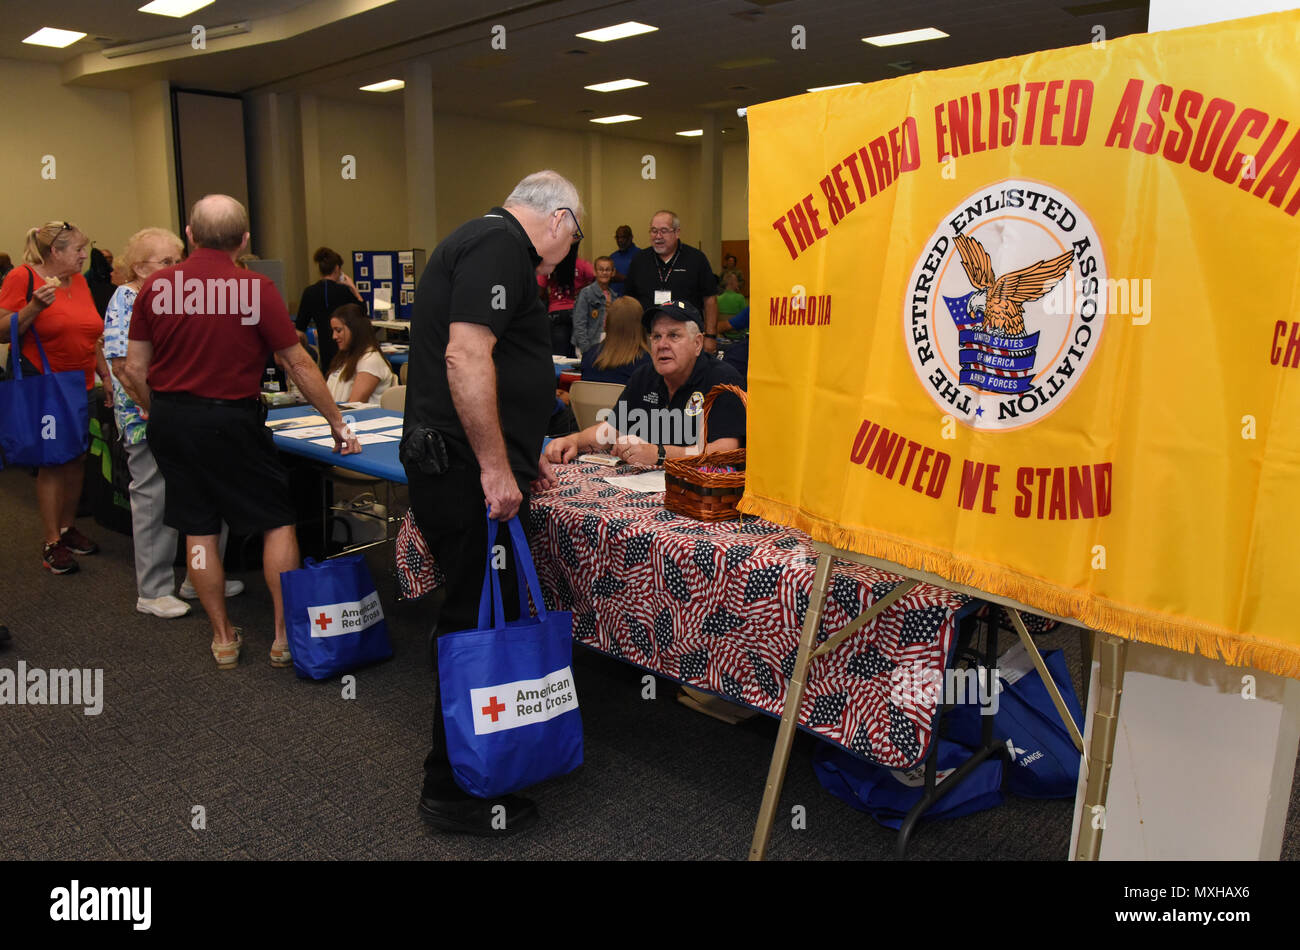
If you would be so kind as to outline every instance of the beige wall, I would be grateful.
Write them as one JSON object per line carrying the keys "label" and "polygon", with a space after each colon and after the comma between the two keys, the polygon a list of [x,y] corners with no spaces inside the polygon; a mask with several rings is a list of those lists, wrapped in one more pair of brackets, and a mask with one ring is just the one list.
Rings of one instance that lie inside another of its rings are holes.
{"label": "beige wall", "polygon": [[[723,184],[722,217],[722,241],[748,240],[748,142],[726,145],[723,150],[722,173]],[[720,262],[715,262],[715,266],[720,269]]]}
{"label": "beige wall", "polygon": [[[0,149],[0,179],[7,184],[0,208],[0,247],[18,259],[26,228],[59,217],[77,222],[101,245],[120,251],[130,233],[147,225],[175,227],[177,215],[168,87],[159,81],[131,92],[62,86],[57,67],[0,59],[0,88],[25,90],[55,118],[17,125]],[[303,117],[298,96],[279,94],[246,98],[250,199],[255,253],[284,260],[291,305],[314,274],[309,254],[323,243],[341,251],[403,247],[407,226],[403,114],[400,102],[365,104],[315,98],[311,156],[303,156]],[[629,223],[639,246],[646,246],[649,217],[659,207],[673,208],[683,219],[683,241],[699,243],[697,208],[698,143],[656,143],[605,133],[564,132],[516,122],[438,114],[435,121],[437,235],[443,237],[464,221],[501,202],[518,179],[540,167],[552,167],[576,181],[587,204],[582,254],[589,259],[614,249],[613,229]],[[745,146],[727,145],[723,155],[723,238],[729,240],[747,238]],[[356,155],[357,179],[341,178],[341,157]],[[55,155],[56,179],[41,179],[41,158]],[[655,157],[655,179],[642,177],[644,155]]]}
{"label": "beige wall", "polygon": [[[127,92],[62,86],[57,66],[0,59],[0,87],[11,115],[0,151],[0,180],[3,184],[3,198],[0,202],[0,248],[19,263],[26,231],[49,220],[68,220],[78,225],[99,245],[117,251],[142,223],[138,195],[131,97]],[[42,179],[42,160],[45,155],[53,155],[55,179]]]}
{"label": "beige wall", "polygon": [[[350,102],[317,98],[317,155],[304,155],[304,161],[315,161],[319,175],[318,231],[309,230],[306,236],[307,264],[317,246],[328,245],[344,256],[350,270],[349,252],[357,250],[401,249],[406,246],[407,227],[403,115],[400,103],[365,107]],[[346,155],[356,156],[356,180],[344,180],[342,159]]]}

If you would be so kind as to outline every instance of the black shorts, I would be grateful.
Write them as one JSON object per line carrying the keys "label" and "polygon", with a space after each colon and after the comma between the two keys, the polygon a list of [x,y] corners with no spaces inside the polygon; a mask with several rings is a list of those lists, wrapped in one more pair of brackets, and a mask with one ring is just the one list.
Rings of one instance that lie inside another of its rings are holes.
{"label": "black shorts", "polygon": [[290,494],[288,474],[279,459],[270,430],[265,427],[260,405],[254,400],[238,405],[219,405],[176,394],[153,393],[146,439],[166,483],[164,523],[186,535],[219,535],[224,520],[234,533],[249,535],[295,523],[295,511]]}

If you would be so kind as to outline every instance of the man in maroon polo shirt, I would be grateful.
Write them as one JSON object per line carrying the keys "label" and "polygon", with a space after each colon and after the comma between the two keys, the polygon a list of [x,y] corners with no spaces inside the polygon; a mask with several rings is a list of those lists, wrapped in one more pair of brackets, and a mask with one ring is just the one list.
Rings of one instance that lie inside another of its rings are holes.
{"label": "man in maroon polo shirt", "polygon": [[331,426],[336,450],[348,455],[362,450],[355,436],[348,431],[316,365],[300,344],[286,307],[273,282],[261,274],[236,267],[235,260],[248,242],[248,216],[241,203],[225,195],[208,195],[195,203],[186,232],[194,251],[183,263],[155,272],[142,287],[133,307],[123,385],[148,416],[150,445],[166,484],[164,523],[186,534],[191,579],[214,628],[213,655],[222,670],[237,666],[242,641],[225,611],[224,572],[217,549],[222,520],[242,534],[264,533],[264,574],[276,611],[271,665],[290,666],[279,575],[300,566],[288,480],[264,421],[259,389],[268,354],[274,352],[300,390]]}

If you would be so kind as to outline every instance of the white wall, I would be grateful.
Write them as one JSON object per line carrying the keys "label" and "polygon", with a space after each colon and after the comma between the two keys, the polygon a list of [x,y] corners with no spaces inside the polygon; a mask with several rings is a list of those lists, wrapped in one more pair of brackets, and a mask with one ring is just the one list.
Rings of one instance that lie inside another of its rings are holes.
{"label": "white wall", "polygon": [[1294,0],[1193,0],[1150,0],[1148,32],[1172,29],[1223,21],[1300,8]]}

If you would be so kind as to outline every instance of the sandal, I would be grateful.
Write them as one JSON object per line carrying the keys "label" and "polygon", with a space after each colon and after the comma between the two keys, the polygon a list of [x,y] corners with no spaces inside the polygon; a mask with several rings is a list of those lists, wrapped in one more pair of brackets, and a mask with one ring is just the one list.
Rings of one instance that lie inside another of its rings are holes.
{"label": "sandal", "polygon": [[242,646],[241,628],[234,628],[236,637],[233,643],[219,643],[214,641],[211,645],[212,653],[220,670],[226,670],[233,669],[237,667]]}
{"label": "sandal", "polygon": [[292,665],[292,658],[287,641],[282,644],[273,643],[270,652],[270,663],[273,668],[286,668]]}

